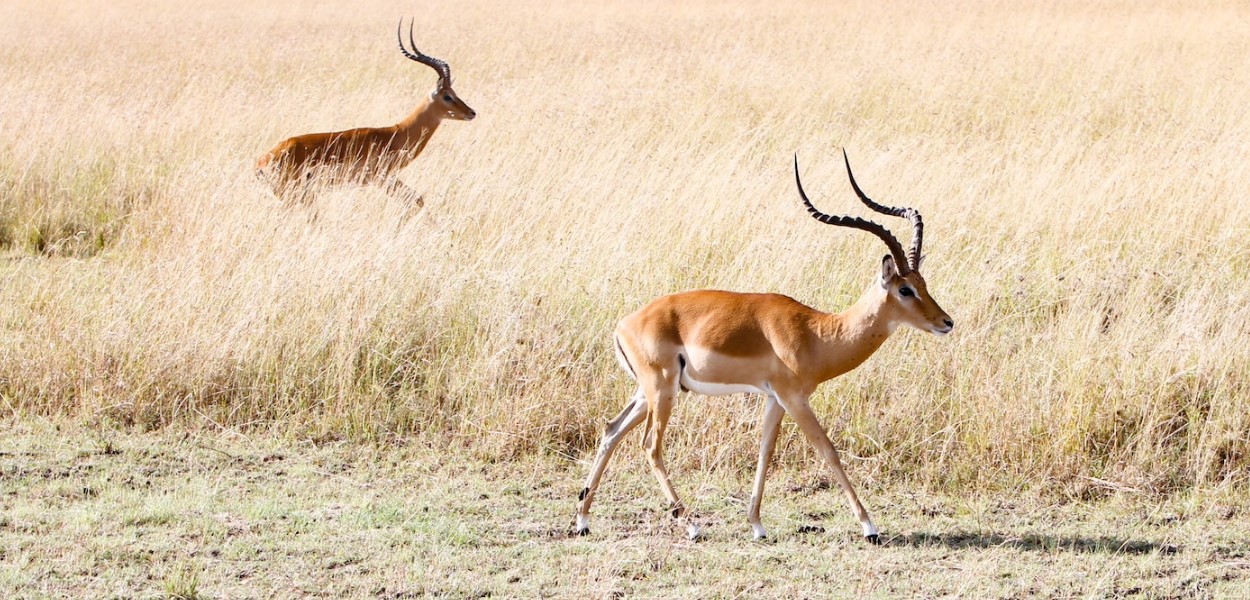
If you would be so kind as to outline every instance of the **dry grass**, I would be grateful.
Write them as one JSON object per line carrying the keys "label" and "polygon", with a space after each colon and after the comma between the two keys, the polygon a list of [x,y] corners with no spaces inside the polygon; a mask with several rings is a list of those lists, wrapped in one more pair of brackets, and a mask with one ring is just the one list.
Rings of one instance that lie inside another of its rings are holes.
{"label": "dry grass", "polygon": [[[800,151],[812,194],[827,211],[856,209],[836,149],[846,145],[869,194],[885,202],[913,204],[926,215],[929,287],[959,324],[953,339],[903,331],[861,369],[822,388],[814,401],[860,482],[907,482],[935,489],[1050,490],[1080,498],[1115,488],[1160,492],[1244,483],[1250,460],[1250,301],[1242,289],[1250,273],[1245,185],[1250,179],[1249,11],[1244,4],[1114,2],[893,4],[639,3],[437,3],[422,7],[420,47],[451,62],[461,95],[481,113],[474,123],[447,123],[404,179],[426,196],[427,209],[411,222],[377,190],[332,190],[311,211],[282,209],[251,177],[253,158],[287,134],[395,122],[432,86],[431,73],[400,58],[390,30],[411,5],[250,7],[208,0],[174,9],[139,2],[7,3],[0,7],[0,115],[0,407],[19,418],[64,414],[91,423],[283,433],[319,439],[412,439],[494,460],[532,453],[581,456],[630,391],[606,341],[614,320],[659,294],[699,287],[782,292],[831,311],[847,305],[870,280],[883,247],[869,235],[817,225],[800,211],[789,172],[792,151]],[[737,398],[679,402],[670,454],[678,468],[747,469],[755,446],[757,403]],[[790,432],[778,452],[784,465],[805,464],[806,446]]]}

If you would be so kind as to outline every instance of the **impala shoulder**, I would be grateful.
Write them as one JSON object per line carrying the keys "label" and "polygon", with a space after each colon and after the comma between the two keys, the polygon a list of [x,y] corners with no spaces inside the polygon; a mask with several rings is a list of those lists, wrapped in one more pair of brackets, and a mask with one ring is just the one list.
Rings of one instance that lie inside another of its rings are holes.
{"label": "impala shoulder", "polygon": [[755,294],[755,296],[759,296],[764,301],[781,306],[789,306],[802,307],[806,308],[806,305],[787,295],[778,293],[764,293],[760,294]]}
{"label": "impala shoulder", "polygon": [[823,313],[787,295],[772,293],[768,294],[759,294],[760,299],[759,304],[765,308],[771,314],[786,320],[805,320]]}
{"label": "impala shoulder", "polygon": [[393,126],[385,127],[366,127],[356,128],[343,132],[344,135],[357,138],[373,138],[389,140],[397,135],[397,129]]}

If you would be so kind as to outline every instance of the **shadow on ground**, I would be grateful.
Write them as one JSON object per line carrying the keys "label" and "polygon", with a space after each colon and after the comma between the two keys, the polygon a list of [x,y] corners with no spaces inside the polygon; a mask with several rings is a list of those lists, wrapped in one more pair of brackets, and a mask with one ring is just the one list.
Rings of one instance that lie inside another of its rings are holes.
{"label": "shadow on ground", "polygon": [[1163,554],[1178,554],[1182,549],[1174,545],[1110,537],[1089,537],[1034,535],[1010,536],[962,532],[941,533],[916,532],[908,535],[893,537],[886,540],[886,545],[924,547],[940,546],[956,549],[983,548],[1015,548],[1034,551],[1051,551],[1094,552],[1120,554],[1147,554],[1155,552]]}

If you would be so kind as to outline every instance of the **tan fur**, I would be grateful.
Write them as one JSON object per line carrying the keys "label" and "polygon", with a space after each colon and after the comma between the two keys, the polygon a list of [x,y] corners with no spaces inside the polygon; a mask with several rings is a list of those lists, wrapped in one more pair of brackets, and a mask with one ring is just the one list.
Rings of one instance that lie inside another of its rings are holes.
{"label": "tan fur", "polygon": [[[642,395],[647,403],[648,434],[645,442],[653,471],[678,516],[684,509],[668,478],[662,455],[663,437],[673,401],[684,375],[697,383],[727,386],[747,386],[768,393],[755,488],[748,516],[753,526],[758,526],[764,479],[783,413],[792,415],[810,441],[829,464],[870,539],[875,539],[875,530],[843,470],[837,452],[808,404],[808,396],[823,382],[856,368],[881,346],[898,325],[905,324],[937,333],[947,333],[953,326],[948,316],[929,295],[925,281],[917,270],[899,276],[890,257],[883,262],[882,279],[870,286],[853,306],[838,314],[824,313],[783,295],[700,290],[661,297],[621,320],[614,331],[622,356],[636,374]],[[589,509],[601,476],[619,438],[644,419],[632,402],[613,422],[589,475],[579,511],[579,523],[588,521]],[[898,291],[905,286],[914,291],[914,297],[902,297]]]}
{"label": "tan fur", "polygon": [[926,285],[918,271],[897,278],[910,284],[920,299],[915,308],[904,307],[900,298],[874,283],[856,304],[839,314],[823,313],[784,295],[739,293],[709,290],[692,291],[661,297],[621,320],[615,331],[629,360],[637,369],[670,367],[678,364],[677,349],[692,347],[730,357],[750,358],[745,368],[723,369],[714,364],[691,376],[697,380],[728,384],[743,384],[763,388],[766,382],[779,391],[810,393],[821,383],[856,368],[881,346],[896,324],[906,323],[923,329],[927,323],[939,324],[948,317],[928,295]]}
{"label": "tan fur", "polygon": [[286,139],[260,157],[256,164],[257,175],[271,185],[275,194],[286,201],[303,200],[310,185],[383,184],[390,193],[400,192],[419,206],[422,201],[396,178],[397,173],[420,155],[443,120],[472,120],[476,112],[461,100],[450,86],[440,81],[439,86],[404,120],[392,126],[359,128],[336,132],[306,134]]}

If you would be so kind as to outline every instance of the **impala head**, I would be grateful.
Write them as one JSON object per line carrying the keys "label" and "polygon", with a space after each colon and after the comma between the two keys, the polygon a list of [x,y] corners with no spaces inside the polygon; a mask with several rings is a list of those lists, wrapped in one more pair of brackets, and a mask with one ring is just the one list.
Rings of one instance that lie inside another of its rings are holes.
{"label": "impala head", "polygon": [[431,102],[445,111],[442,116],[449,119],[468,121],[476,118],[476,112],[462,100],[458,96],[452,87],[452,79],[449,66],[445,61],[423,54],[416,47],[413,35],[414,20],[410,25],[408,45],[412,51],[406,46],[402,37],[402,18],[397,32],[397,36],[401,50],[405,57],[430,67],[435,70],[439,77],[436,89],[431,94]]}
{"label": "impala head", "polygon": [[944,335],[953,330],[953,321],[930,295],[920,271],[923,224],[920,214],[914,209],[905,207],[897,208],[880,205],[869,199],[857,185],[844,150],[844,159],[851,185],[861,201],[875,212],[909,219],[913,226],[913,239],[910,253],[905,253],[900,243],[887,229],[877,223],[856,217],[828,215],[815,208],[806,195],[801,184],[796,154],[795,163],[796,184],[802,200],[810,215],[822,223],[860,229],[874,234],[886,244],[890,252],[883,259],[879,282],[886,295],[885,304],[898,321],[938,335]]}
{"label": "impala head", "polygon": [[926,282],[918,270],[912,270],[906,273],[899,273],[892,255],[885,255],[883,259],[881,276],[879,282],[886,294],[886,305],[891,307],[898,320],[921,330],[943,336],[953,330],[953,322],[928,292]]}

